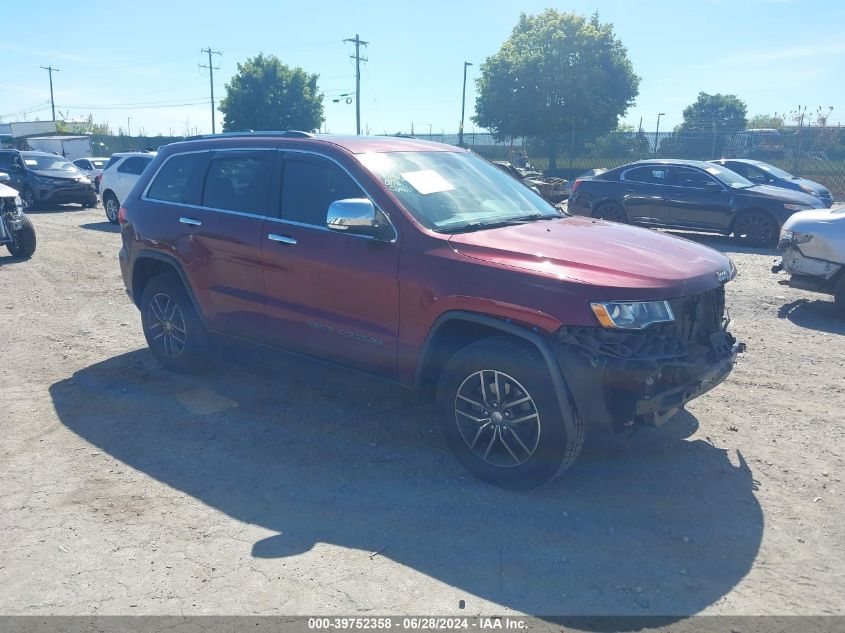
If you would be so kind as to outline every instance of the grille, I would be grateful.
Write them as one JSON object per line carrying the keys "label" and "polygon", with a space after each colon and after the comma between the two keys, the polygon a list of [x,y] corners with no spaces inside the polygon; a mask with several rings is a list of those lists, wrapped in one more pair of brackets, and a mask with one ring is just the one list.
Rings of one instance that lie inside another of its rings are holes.
{"label": "grille", "polygon": [[676,319],[673,323],[654,324],[642,330],[624,330],[585,326],[563,326],[556,334],[558,342],[575,348],[592,361],[600,357],[623,360],[661,361],[680,358],[690,354],[690,348],[699,345],[716,350],[719,354],[723,353],[725,318],[725,289],[721,287],[702,293],[669,301]]}

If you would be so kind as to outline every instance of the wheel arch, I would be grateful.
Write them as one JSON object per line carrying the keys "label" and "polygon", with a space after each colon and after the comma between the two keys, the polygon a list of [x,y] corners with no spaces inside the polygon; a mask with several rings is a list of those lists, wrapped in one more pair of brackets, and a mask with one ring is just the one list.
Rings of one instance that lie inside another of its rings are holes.
{"label": "wheel arch", "polygon": [[740,218],[753,212],[759,212],[767,216],[774,221],[779,230],[783,223],[777,218],[775,214],[763,207],[755,204],[752,204],[739,210],[735,213],[731,221],[729,229],[730,233],[734,232],[736,224]]}
{"label": "wheel arch", "polygon": [[144,250],[138,253],[134,260],[132,268],[132,298],[135,305],[139,307],[144,288],[150,279],[160,274],[175,273],[179,276],[181,282],[203,324],[208,327],[206,316],[197,299],[180,263],[172,256],[154,251]]}
{"label": "wheel arch", "polygon": [[577,412],[574,401],[564,380],[554,352],[536,328],[528,328],[510,321],[472,312],[455,310],[444,313],[434,322],[422,346],[415,374],[415,386],[424,403],[434,399],[437,380],[446,363],[453,354],[467,345],[491,336],[506,334],[536,349],[540,354],[547,367],[562,414],[568,437],[576,437],[578,433],[575,422],[570,411]]}
{"label": "wheel arch", "polygon": [[106,197],[110,195],[113,196],[120,204],[120,201],[117,195],[112,189],[108,188],[101,191],[100,194],[103,200],[105,201]]}

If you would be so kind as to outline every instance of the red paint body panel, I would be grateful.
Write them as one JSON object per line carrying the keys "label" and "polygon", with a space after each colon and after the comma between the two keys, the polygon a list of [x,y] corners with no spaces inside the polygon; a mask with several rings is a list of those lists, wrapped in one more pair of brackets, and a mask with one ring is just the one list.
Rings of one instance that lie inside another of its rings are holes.
{"label": "red paint body panel", "polygon": [[[583,218],[565,218],[456,235],[435,233],[422,227],[383,184],[359,163],[355,153],[401,151],[465,151],[453,147],[403,138],[332,137],[290,138],[258,135],[202,139],[165,146],[125,202],[127,209],[121,265],[130,293],[135,260],[142,249],[172,256],[185,273],[197,301],[213,329],[230,330],[344,364],[359,367],[413,384],[420,352],[433,323],[446,311],[461,310],[504,318],[548,334],[565,325],[598,325],[588,302],[609,299],[642,300],[680,297],[717,287],[716,271],[730,269],[730,260],[715,250],[657,232]],[[200,209],[176,210],[141,198],[141,193],[160,165],[172,154],[187,151],[266,148],[313,152],[341,163],[392,222],[397,234],[394,243],[382,243],[313,227],[296,226],[279,220],[278,198],[269,200],[266,220]],[[209,214],[200,231],[178,223],[179,215]],[[267,240],[268,232],[287,234],[298,241],[293,247]]]}

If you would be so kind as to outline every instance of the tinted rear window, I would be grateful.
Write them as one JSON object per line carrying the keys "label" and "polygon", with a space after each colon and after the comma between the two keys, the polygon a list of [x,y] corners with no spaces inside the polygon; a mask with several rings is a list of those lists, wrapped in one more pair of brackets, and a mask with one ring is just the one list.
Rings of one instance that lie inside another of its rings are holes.
{"label": "tinted rear window", "polygon": [[196,184],[202,175],[198,173],[207,162],[208,153],[192,153],[173,156],[167,160],[158,172],[147,191],[146,197],[150,199],[173,203],[190,204],[199,204],[199,188]]}
{"label": "tinted rear window", "polygon": [[136,175],[140,175],[151,161],[152,159],[148,157],[129,157],[118,166],[118,172]]}
{"label": "tinted rear window", "polygon": [[119,159],[119,157],[113,156],[108,160],[103,168],[104,171],[108,169],[114,165]]}
{"label": "tinted rear window", "polygon": [[216,155],[211,161],[205,180],[202,196],[202,205],[210,208],[245,212],[262,215],[266,215],[268,193],[270,181],[270,164],[273,153],[264,151],[246,151],[242,152],[226,152]]}
{"label": "tinted rear window", "polygon": [[650,184],[666,184],[667,168],[664,166],[643,166],[626,171],[623,176],[625,181],[636,182]]}

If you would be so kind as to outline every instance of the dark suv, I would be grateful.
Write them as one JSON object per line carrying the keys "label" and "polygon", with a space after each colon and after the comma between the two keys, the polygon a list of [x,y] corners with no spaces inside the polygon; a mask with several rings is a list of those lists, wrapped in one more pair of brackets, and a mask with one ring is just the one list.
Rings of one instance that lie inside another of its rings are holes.
{"label": "dark suv", "polygon": [[0,150],[0,170],[8,173],[11,179],[11,186],[19,192],[25,208],[30,209],[40,204],[80,203],[84,208],[96,206],[97,202],[96,192],[90,178],[64,157],[46,152],[10,150]]}
{"label": "dark suv", "polygon": [[563,215],[531,190],[486,161],[460,148],[403,138],[316,136],[299,132],[206,136],[164,147],[129,194],[119,212],[123,243],[119,259],[127,291],[140,310],[144,332],[153,353],[166,368],[183,372],[205,369],[217,335],[245,338],[389,378],[441,404],[440,422],[449,445],[463,465],[482,479],[510,488],[530,487],[552,478],[577,458],[588,427],[603,426],[618,431],[636,424],[659,425],[692,399],[719,384],[731,370],[740,347],[727,330],[724,284],[736,274],[731,260],[719,252],[685,240],[619,224]]}

